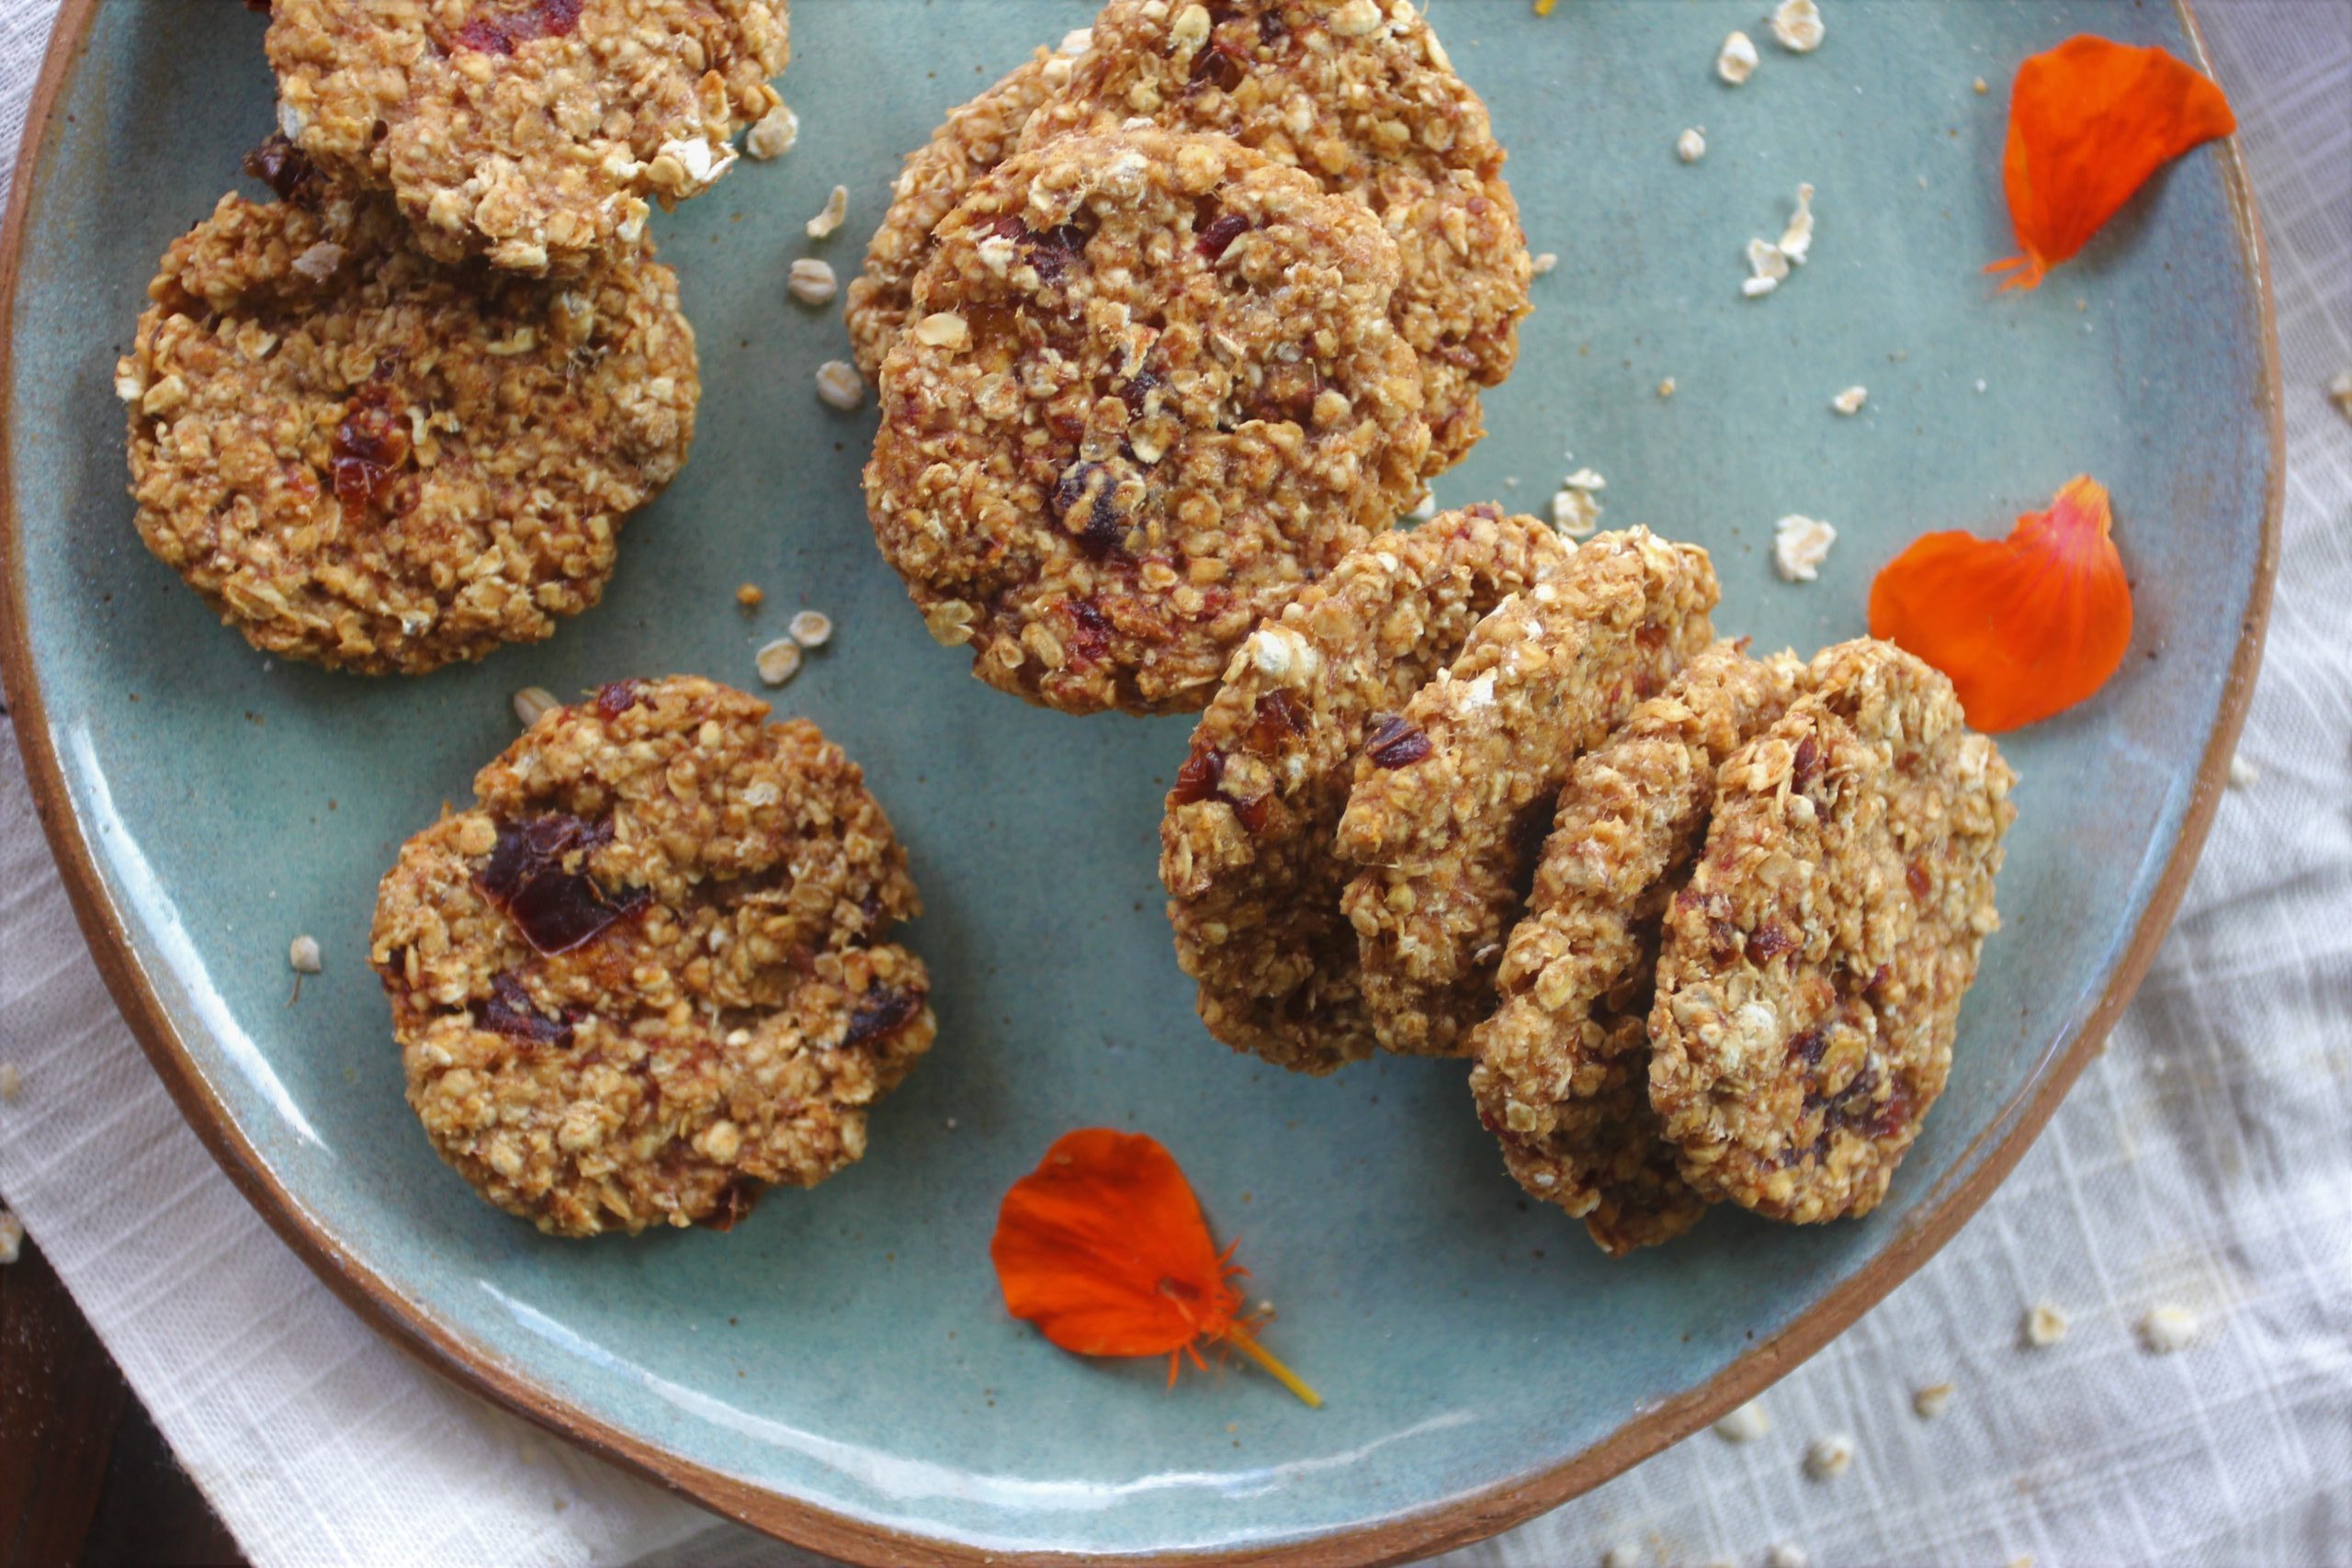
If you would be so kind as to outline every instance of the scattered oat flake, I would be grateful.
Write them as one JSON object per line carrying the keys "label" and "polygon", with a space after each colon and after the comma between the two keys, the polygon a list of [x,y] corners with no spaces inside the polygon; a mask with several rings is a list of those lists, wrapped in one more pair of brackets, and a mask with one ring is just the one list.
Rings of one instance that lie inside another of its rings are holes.
{"label": "scattered oat flake", "polygon": [[1824,39],[1826,28],[1816,0],[1781,0],[1770,17],[1770,29],[1784,49],[1795,53],[1808,53],[1817,49]]}
{"label": "scattered oat flake", "polygon": [[1935,1419],[1944,1413],[1956,1391],[1954,1383],[1944,1382],[1922,1386],[1915,1392],[1912,1404],[1916,1413],[1924,1419]]}
{"label": "scattered oat flake", "polygon": [[790,152],[797,143],[799,128],[798,117],[791,108],[780,102],[752,127],[744,141],[745,151],[756,160],[770,161]]}
{"label": "scattered oat flake", "polygon": [[755,583],[746,582],[739,586],[735,595],[737,603],[745,609],[756,609],[764,603],[764,592]]}
{"label": "scattered oat flake", "polygon": [[833,266],[819,258],[798,258],[792,263],[787,280],[787,290],[794,299],[807,304],[820,305],[832,301],[838,292],[838,279]]}
{"label": "scattered oat flake", "polygon": [[526,728],[537,722],[542,716],[560,705],[556,697],[544,687],[530,686],[515,691],[511,700],[512,708],[517,720]]}
{"label": "scattered oat flake", "polygon": [[1668,377],[1659,381],[1656,394],[1662,400],[1673,398],[1678,389],[1677,381],[1673,377]]}
{"label": "scattered oat flake", "polygon": [[755,656],[755,666],[760,678],[766,685],[779,686],[788,682],[797,673],[802,662],[801,646],[788,637],[773,640],[760,648]]}
{"label": "scattered oat flake", "polygon": [[1702,128],[1686,128],[1676,140],[1675,150],[1679,159],[1686,164],[1693,164],[1701,160],[1706,152],[1707,145]]}
{"label": "scattered oat flake", "polygon": [[2352,368],[2337,373],[2328,384],[2327,394],[2339,412],[2347,419],[2352,419]]}
{"label": "scattered oat flake", "polygon": [[1532,259],[1532,266],[1534,276],[1547,276],[1557,268],[1559,259],[1556,254],[1546,252],[1536,254]]}
{"label": "scattered oat flake", "polygon": [[2229,787],[2239,789],[2249,788],[2259,781],[2261,774],[2260,767],[2234,752],[2228,764],[2227,782]]}
{"label": "scattered oat flake", "polygon": [[21,1071],[15,1063],[0,1063],[0,1100],[15,1100],[21,1092],[22,1087]]}
{"label": "scattered oat flake", "polygon": [[794,615],[788,624],[787,630],[792,639],[804,649],[816,649],[830,641],[833,629],[833,622],[830,616],[815,609],[804,609]]}
{"label": "scattered oat flake", "polygon": [[1806,261],[1814,234],[1815,223],[1811,204],[1815,189],[1810,183],[1804,183],[1798,187],[1796,207],[1777,247],[1791,263],[1801,265]]}
{"label": "scattered oat flake", "polygon": [[913,334],[920,343],[931,346],[959,350],[968,345],[970,339],[969,326],[964,316],[953,311],[941,311],[924,315],[912,328]]}
{"label": "scattered oat flake", "polygon": [[1984,77],[1979,76],[1973,82],[1973,91],[1979,96],[1984,96],[1989,93],[1989,85]]}
{"label": "scattered oat flake", "polygon": [[819,399],[831,407],[846,412],[857,409],[864,401],[865,388],[863,379],[854,366],[843,361],[834,360],[820,365],[814,376]]}
{"label": "scattered oat flake", "polygon": [[289,945],[289,962],[293,969],[300,974],[318,974],[322,971],[322,962],[320,945],[313,937],[306,934],[297,936]]}
{"label": "scattered oat flake", "polygon": [[1797,514],[1790,514],[1777,520],[1773,547],[1775,566],[1780,576],[1789,582],[1810,582],[1817,580],[1818,570],[1837,539],[1837,530],[1828,523]]}
{"label": "scattered oat flake", "polygon": [[1589,467],[1585,467],[1569,475],[1564,482],[1567,488],[1597,491],[1606,488],[1607,480],[1595,470]]}
{"label": "scattered oat flake", "polygon": [[1759,238],[1751,238],[1746,248],[1746,256],[1752,275],[1741,284],[1743,295],[1748,298],[1758,298],[1773,291],[1789,274],[1790,265],[1787,256],[1775,243]]}
{"label": "scattered oat flake", "polygon": [[19,1260],[25,1233],[22,1222],[13,1211],[0,1208],[0,1266],[12,1265]]}
{"label": "scattered oat flake", "polygon": [[1580,538],[1589,536],[1597,529],[1601,507],[1594,493],[1587,490],[1565,487],[1555,492],[1551,503],[1551,514],[1554,525],[1563,535]]}
{"label": "scattered oat flake", "polygon": [[810,238],[819,239],[827,237],[839,230],[846,220],[849,194],[845,186],[835,185],[823,209],[805,224],[806,231]]}
{"label": "scattered oat flake", "polygon": [[1735,30],[1728,35],[1719,51],[1715,63],[1716,73],[1725,83],[1736,85],[1743,84],[1750,78],[1758,62],[1758,56],[1753,41],[1743,32]]}
{"label": "scattered oat flake", "polygon": [[1855,385],[1841,391],[1831,400],[1831,406],[1838,414],[1850,416],[1857,414],[1863,406],[1868,395],[1866,387]]}
{"label": "scattered oat flake", "polygon": [[1713,1423],[1713,1429],[1718,1437],[1728,1442],[1744,1443],[1758,1439],[1766,1436],[1770,1428],[1770,1417],[1759,1400],[1750,1400],[1736,1407]]}
{"label": "scattered oat flake", "polygon": [[2036,1303],[2027,1310],[2023,1322],[2023,1335],[2028,1344],[2035,1348],[2045,1348],[2056,1344],[2064,1337],[2070,1323],[2064,1314],[2053,1304],[2045,1302]]}
{"label": "scattered oat flake", "polygon": [[1792,1542],[1781,1542],[1771,1548],[1767,1559],[1769,1568],[1809,1568],[1810,1561],[1808,1554],[1799,1546]]}
{"label": "scattered oat flake", "polygon": [[1850,1467],[1855,1454],[1855,1442],[1850,1435],[1840,1433],[1819,1438],[1810,1445],[1804,1461],[1804,1468],[1808,1475],[1818,1481],[1834,1479],[1845,1473]]}
{"label": "scattered oat flake", "polygon": [[2194,1313],[2177,1305],[2165,1304],[2153,1309],[2139,1321],[2138,1331],[2142,1341],[2150,1351],[2160,1354],[2169,1354],[2188,1348],[2197,1337],[2201,1323]]}

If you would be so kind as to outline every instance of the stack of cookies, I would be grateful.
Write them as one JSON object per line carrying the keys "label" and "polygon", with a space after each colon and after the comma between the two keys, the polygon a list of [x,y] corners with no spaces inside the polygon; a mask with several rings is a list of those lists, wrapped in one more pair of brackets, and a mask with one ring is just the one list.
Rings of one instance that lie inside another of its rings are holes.
{"label": "stack of cookies", "polygon": [[1181,713],[1203,707],[1241,638],[1385,529],[1483,434],[1480,394],[1510,373],[1532,270],[1486,111],[1409,0],[1110,0],[1090,30],[1035,58],[959,111],[910,161],[846,307],[860,367],[880,383],[882,421],[865,485],[876,538],[941,642],[973,649],[976,674],[996,687],[1067,712]]}
{"label": "stack of cookies", "polygon": [[1168,797],[1160,862],[1181,964],[1198,982],[1200,1016],[1218,1040],[1298,1072],[1325,1073],[1374,1051],[1471,1057],[1477,1111],[1526,1190],[1577,1215],[1612,1254],[1670,1238],[1718,1199],[1799,1224],[1864,1213],[1876,1204],[1946,1077],[1960,1003],[1989,931],[2012,775],[1989,739],[1968,729],[1948,680],[1892,645],[1868,640],[1759,660],[1713,633],[1717,582],[1705,552],[1634,530],[1568,547],[1540,522],[1478,506],[1363,547],[1243,641]]}
{"label": "stack of cookies", "polygon": [[699,388],[694,336],[644,230],[649,198],[667,203],[706,188],[735,158],[729,138],[777,105],[770,82],[789,56],[783,0],[447,0],[393,6],[357,0],[276,0],[265,46],[279,84],[279,130],[247,164],[277,197],[263,203],[232,194],[167,251],[117,385],[130,412],[130,458],[141,537],[260,649],[356,671],[416,673],[550,634],[557,619],[594,604],[613,570],[617,529],[680,471],[692,439]]}

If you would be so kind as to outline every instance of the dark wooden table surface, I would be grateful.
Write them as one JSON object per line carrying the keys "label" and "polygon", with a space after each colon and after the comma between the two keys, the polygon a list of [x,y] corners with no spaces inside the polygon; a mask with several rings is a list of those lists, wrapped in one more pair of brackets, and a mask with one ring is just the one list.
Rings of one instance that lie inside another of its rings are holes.
{"label": "dark wooden table surface", "polygon": [[0,1269],[0,1568],[66,1568],[72,1566],[243,1564],[235,1541],[185,1472],[34,1243],[28,1238],[17,1264]]}

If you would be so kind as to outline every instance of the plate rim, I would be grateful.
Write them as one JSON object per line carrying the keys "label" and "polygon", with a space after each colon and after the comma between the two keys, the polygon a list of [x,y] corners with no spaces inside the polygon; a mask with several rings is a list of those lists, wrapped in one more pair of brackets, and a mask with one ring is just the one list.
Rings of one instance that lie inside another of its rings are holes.
{"label": "plate rim", "polygon": [[[1598,1442],[1542,1471],[1412,1513],[1265,1547],[1106,1555],[1055,1550],[1011,1552],[892,1529],[754,1484],[697,1463],[581,1410],[465,1338],[364,1265],[266,1164],[205,1077],[141,967],[71,803],[34,668],[26,618],[12,427],[0,423],[0,678],[37,814],[83,935],[115,1004],[187,1122],[241,1193],[286,1244],[370,1327],[449,1381],[723,1517],[793,1545],[872,1568],[965,1568],[975,1565],[1235,1563],[1331,1568],[1404,1562],[1485,1539],[1559,1506],[1620,1474],[1765,1389],[1811,1357],[1932,1257],[1993,1192],[2032,1144],[2136,992],[2174,916],[2206,841],[2250,703],[2267,632],[2280,547],[2287,451],[2271,267],[2242,145],[2234,134],[2215,144],[2233,229],[2253,290],[2271,464],[2254,580],[2224,689],[2177,838],[2142,917],[2093,1009],[1996,1118],[2011,1124],[1966,1178],[1939,1195],[1856,1272],[1709,1380],[1634,1416]],[[99,0],[62,0],[28,107],[0,235],[0,393],[11,386],[24,231],[67,88],[85,50]],[[2190,0],[2172,0],[2195,63],[2211,77],[2214,66]]]}

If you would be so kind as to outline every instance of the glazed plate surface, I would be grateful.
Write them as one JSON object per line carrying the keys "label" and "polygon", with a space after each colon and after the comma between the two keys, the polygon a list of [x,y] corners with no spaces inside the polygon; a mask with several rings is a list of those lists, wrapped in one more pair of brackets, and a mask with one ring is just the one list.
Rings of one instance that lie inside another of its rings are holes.
{"label": "glazed plate surface", "polygon": [[[273,119],[260,17],[221,2],[111,0],[66,7],[75,30],[20,202],[7,399],[9,694],[62,859],[116,991],[191,1117],[266,1213],[373,1317],[459,1377],[763,1528],[869,1562],[1057,1551],[1394,1557],[1487,1532],[1606,1477],[1786,1371],[1931,1252],[2022,1151],[2139,975],[2192,859],[2252,675],[2275,538],[2274,384],[2263,279],[2233,148],[2207,148],[2161,175],[2088,251],[2036,293],[1996,299],[1977,268],[2013,249],[1997,180],[2007,79],[2022,57],[2087,29],[2199,57],[2187,17],[2164,6],[1838,0],[1818,54],[1782,53],[1742,0],[1439,1],[1432,16],[1460,70],[1491,102],[1533,250],[1554,253],[1514,380],[1487,400],[1491,436],[1438,493],[1538,510],[1572,468],[1604,473],[1607,526],[1643,523],[1713,549],[1725,586],[1719,626],[1802,651],[1860,632],[1871,574],[1920,530],[1999,530],[2078,471],[2110,485],[2139,613],[2124,672],[2095,704],[2007,740],[2022,782],[1997,935],[1965,1012],[1951,1088],[1883,1208],[1866,1222],[1796,1231],[1723,1211],[1678,1245],[1611,1264],[1558,1213],[1522,1201],[1470,1110],[1461,1064],[1385,1060],[1309,1082],[1235,1056],[1203,1034],[1173,959],[1154,872],[1157,818],[1189,725],[1038,713],[980,686],[927,636],[869,540],[857,478],[874,417],[821,407],[810,374],[846,347],[838,319],[786,299],[789,261],[814,253],[852,272],[898,164],[951,107],[1091,15],[1080,0],[803,0],[784,92],[803,120],[798,149],[656,220],[700,337],[706,399],[688,470],[628,531],[606,601],[545,643],[421,680],[345,678],[256,656],[142,549],[131,528],[112,373],[164,245],[209,209]],[[410,1113],[365,939],[378,875],[514,732],[510,694],[687,671],[756,688],[752,653],[804,604],[831,613],[837,637],[778,697],[860,759],[910,846],[929,911],[907,938],[934,966],[940,1044],[874,1122],[869,1159],[814,1192],[774,1194],[737,1230],[557,1243],[484,1206],[433,1156]],[[1164,1387],[1158,1364],[1081,1362],[1004,1315],[986,1251],[997,1200],[1062,1131],[1097,1122],[1149,1132],[1173,1149],[1280,1316],[1267,1341],[1329,1397],[1314,1413],[1246,1369]],[[1744,243],[1780,233],[1801,180],[1818,189],[1812,261],[1769,299],[1740,298]],[[1781,583],[1769,560],[1774,520],[1796,512],[1840,533],[1818,583]],[[1744,89],[1713,79],[1714,50],[1735,26],[1762,39],[1763,67]],[[852,191],[850,224],[827,243],[801,232],[836,181]],[[288,1007],[288,941],[307,931],[326,963]],[[1711,151],[1686,167],[1672,143],[1695,124]],[[1827,406],[1854,383],[1871,394],[1855,419]],[[732,600],[745,580],[768,591],[756,618]]]}

